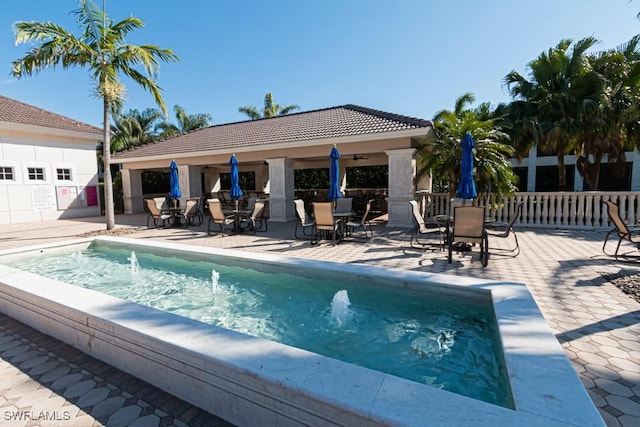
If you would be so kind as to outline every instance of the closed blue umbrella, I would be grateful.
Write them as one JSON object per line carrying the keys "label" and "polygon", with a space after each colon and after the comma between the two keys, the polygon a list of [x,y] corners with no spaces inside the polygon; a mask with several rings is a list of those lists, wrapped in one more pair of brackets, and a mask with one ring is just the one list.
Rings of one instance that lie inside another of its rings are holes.
{"label": "closed blue umbrella", "polygon": [[461,143],[462,148],[461,177],[457,190],[456,198],[471,199],[478,197],[477,196],[476,188],[473,176],[474,160],[473,153],[473,149],[476,145],[471,133],[467,133],[464,137]]}
{"label": "closed blue umbrella", "polygon": [[182,196],[179,184],[179,180],[178,167],[176,161],[172,159],[170,166],[170,185],[169,198],[174,199],[178,199]]}
{"label": "closed blue umbrella", "polygon": [[328,196],[329,200],[336,200],[341,197],[339,181],[340,180],[339,169],[339,161],[340,155],[338,151],[336,146],[334,145],[331,151],[330,156],[330,183]]}
{"label": "closed blue umbrella", "polygon": [[243,195],[243,193],[239,185],[239,181],[238,162],[234,153],[231,157],[229,162],[230,166],[230,170],[231,174],[230,173],[231,180],[230,197],[235,201]]}

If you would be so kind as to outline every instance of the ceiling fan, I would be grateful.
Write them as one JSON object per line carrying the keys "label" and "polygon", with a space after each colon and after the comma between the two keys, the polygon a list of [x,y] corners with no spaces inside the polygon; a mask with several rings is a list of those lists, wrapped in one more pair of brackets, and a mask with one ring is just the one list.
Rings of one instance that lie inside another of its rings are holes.
{"label": "ceiling fan", "polygon": [[354,161],[360,160],[363,159],[368,159],[368,157],[365,157],[359,156],[356,154],[355,153],[352,159]]}

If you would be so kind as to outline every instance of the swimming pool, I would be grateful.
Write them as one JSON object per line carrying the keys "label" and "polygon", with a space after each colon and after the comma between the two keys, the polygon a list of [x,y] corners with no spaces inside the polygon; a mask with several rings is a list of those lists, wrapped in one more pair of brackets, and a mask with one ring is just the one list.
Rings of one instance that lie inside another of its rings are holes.
{"label": "swimming pool", "polygon": [[72,247],[60,244],[37,247],[38,253],[83,249],[93,240],[148,250],[163,255],[185,252],[191,257],[223,257],[231,264],[251,262],[274,268],[334,271],[340,276],[349,275],[377,283],[383,283],[397,291],[423,292],[428,289],[442,295],[491,301],[499,329],[515,410],[490,404],[288,346],[238,333],[146,307],[4,266],[0,266],[0,311],[42,330],[91,354],[237,424],[268,423],[295,424],[300,423],[345,425],[360,424],[415,425],[429,420],[435,424],[479,425],[572,423],[578,425],[602,425],[600,417],[523,284],[498,282],[377,268],[368,266],[336,264],[154,242],[142,242],[130,239],[99,238],[86,240]]}
{"label": "swimming pool", "polygon": [[11,260],[10,265],[16,268],[217,326],[284,344],[513,409],[495,318],[490,300],[479,295],[451,298],[436,292],[399,291],[387,286],[388,280],[378,283],[370,278],[365,281],[352,275],[342,277],[322,271],[290,267],[284,272],[260,263],[230,263],[222,257],[175,256],[119,245],[112,242],[95,242],[83,251],[67,251],[59,254],[39,253]]}

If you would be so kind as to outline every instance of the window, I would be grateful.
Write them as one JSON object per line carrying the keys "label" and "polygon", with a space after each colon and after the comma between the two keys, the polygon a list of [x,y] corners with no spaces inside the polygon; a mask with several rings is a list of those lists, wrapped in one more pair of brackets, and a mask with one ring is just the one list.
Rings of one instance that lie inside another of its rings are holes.
{"label": "window", "polygon": [[11,167],[0,167],[0,180],[12,180],[14,179],[13,168]]}
{"label": "window", "polygon": [[538,192],[561,191],[574,191],[574,185],[575,165],[565,165],[566,187],[564,190],[559,188],[558,166],[538,166],[536,169],[536,176],[535,191]]}
{"label": "window", "polygon": [[520,167],[514,166],[512,169],[518,178],[518,182],[517,187],[519,192],[526,192],[528,187],[528,167]]}
{"label": "window", "polygon": [[[632,166],[632,162],[627,162],[621,165],[616,163],[602,163],[600,167],[600,173],[597,191],[631,191]],[[592,190],[584,181],[584,190],[587,191]]]}
{"label": "window", "polygon": [[60,180],[71,181],[71,169],[65,168],[57,168],[57,179]]}
{"label": "window", "polygon": [[31,180],[36,180],[43,181],[45,180],[44,173],[44,168],[33,167],[29,167],[28,170],[28,179]]}

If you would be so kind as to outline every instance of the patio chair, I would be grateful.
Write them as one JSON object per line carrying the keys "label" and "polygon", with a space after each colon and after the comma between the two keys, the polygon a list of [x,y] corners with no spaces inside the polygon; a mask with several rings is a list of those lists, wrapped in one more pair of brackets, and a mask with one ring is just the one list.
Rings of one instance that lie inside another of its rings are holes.
{"label": "patio chair", "polygon": [[[373,236],[372,224],[367,218],[371,210],[372,200],[367,202],[363,216],[358,221],[352,220],[347,221],[345,224],[346,231],[348,235],[350,235],[357,230],[362,229],[364,232],[364,240],[368,239]],[[366,230],[368,226],[369,231]]]}
{"label": "patio chair", "polygon": [[212,235],[212,225],[216,224],[219,226],[221,234],[224,238],[224,233],[225,227],[229,226],[233,226],[235,222],[235,215],[225,215],[222,208],[220,200],[216,199],[208,199],[209,221],[208,219],[207,231],[208,235]]}
{"label": "patio chair", "polygon": [[221,191],[218,191],[217,194],[218,199],[221,203],[223,209],[234,208],[235,204],[233,200],[227,199],[225,192]]}
{"label": "patio chair", "polygon": [[170,222],[171,216],[170,214],[165,214],[160,212],[154,199],[145,199],[145,203],[148,211],[149,211],[149,215],[147,218],[147,227],[151,228],[150,224],[150,220],[153,219],[153,223],[155,227],[158,227],[161,221],[163,227],[167,227],[167,223]]}
{"label": "patio chair", "polygon": [[493,250],[503,251],[511,253],[514,258],[520,253],[519,245],[516,233],[513,227],[514,222],[519,219],[523,209],[524,201],[519,201],[516,205],[513,213],[508,223],[502,222],[495,222],[487,224],[486,231],[489,237],[503,238],[507,239],[511,233],[513,235],[515,242],[515,247],[502,249],[503,248],[494,248]]}
{"label": "patio chair", "polygon": [[311,241],[312,244],[318,243],[320,231],[326,233],[331,232],[332,238],[332,244],[335,245],[336,237],[338,233],[339,224],[336,217],[333,214],[333,202],[314,202],[313,205],[315,221],[314,230],[315,231],[314,236]]}
{"label": "patio chair", "polygon": [[[441,225],[434,223],[426,223],[419,208],[417,201],[413,200],[409,202],[411,206],[413,215],[416,222],[416,226],[413,230],[411,235],[410,244],[411,247],[417,249],[424,249],[428,246],[434,246],[433,242],[424,240],[420,240],[421,235],[422,237],[437,233],[438,235],[440,250],[444,249],[443,235],[444,231],[443,227]],[[414,245],[414,241],[420,247]]]}
{"label": "patio chair", "polygon": [[[259,200],[255,200],[251,216],[247,217],[241,219],[240,226],[242,228],[247,228],[255,233],[255,232],[260,231],[268,231],[268,224],[266,220],[263,216],[265,206],[264,202]],[[264,230],[261,229],[264,227]]]}
{"label": "patio chair", "polygon": [[[619,260],[618,252],[623,240],[633,243],[640,251],[640,227],[636,226],[628,226],[622,219],[619,213],[619,206],[610,200],[602,202],[607,206],[608,215],[614,226],[614,228],[608,232],[605,238],[602,249],[603,253],[609,256],[614,256],[615,260]],[[610,236],[614,231],[618,237],[618,242],[614,253],[606,253],[606,245]],[[627,260],[640,260],[640,257],[624,255],[621,257]]]}
{"label": "patio chair", "polygon": [[169,213],[169,205],[166,197],[154,197],[153,200],[157,208],[160,212],[160,213],[165,214]]}
{"label": "patio chair", "polygon": [[349,197],[342,197],[338,199],[337,199],[335,203],[335,210],[339,212],[348,212],[352,211],[353,207],[353,198]]}
{"label": "patio chair", "polygon": [[[295,199],[294,202],[296,211],[296,215],[298,218],[298,222],[296,222],[296,227],[294,232],[296,239],[301,238],[301,236],[298,236],[298,227],[302,228],[302,232],[303,236],[311,237],[315,223],[313,219],[308,216],[302,199]],[[311,230],[309,234],[304,230]]]}
{"label": "patio chair", "polygon": [[488,250],[488,236],[485,229],[485,208],[477,206],[458,206],[454,208],[453,226],[449,232],[447,241],[448,243],[448,262],[452,264],[452,254],[454,250],[454,245],[464,243],[471,244],[480,243],[480,261],[485,268],[488,264],[489,253]]}
{"label": "patio chair", "polygon": [[200,211],[199,206],[199,199],[187,199],[184,210],[179,216],[184,220],[186,225],[196,225],[196,220],[199,227],[203,222],[203,215]]}

